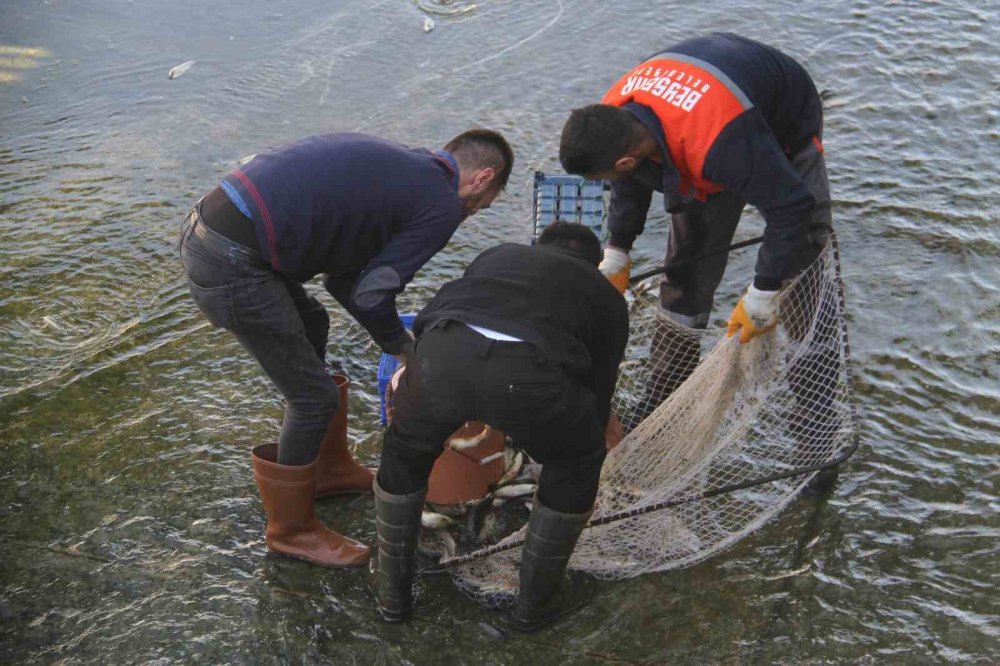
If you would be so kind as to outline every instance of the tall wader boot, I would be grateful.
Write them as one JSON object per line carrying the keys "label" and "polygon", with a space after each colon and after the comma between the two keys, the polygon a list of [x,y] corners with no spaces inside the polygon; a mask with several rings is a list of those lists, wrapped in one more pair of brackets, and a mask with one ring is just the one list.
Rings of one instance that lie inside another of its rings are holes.
{"label": "tall wader boot", "polygon": [[535,496],[525,543],[523,547],[520,568],[520,590],[517,602],[510,615],[510,628],[523,632],[534,632],[577,607],[567,603],[560,593],[566,567],[580,534],[590,518],[592,511],[581,514],[571,514],[558,512],[543,505]]}
{"label": "tall wader boot", "polygon": [[257,485],[267,518],[266,537],[267,548],[274,552],[308,561],[322,566],[333,567],[361,566],[370,558],[370,548],[361,543],[330,530],[315,517],[314,509],[316,480],[316,461],[302,467],[277,464],[277,444],[265,444],[252,449],[252,463]]}
{"label": "tall wader boot", "polygon": [[376,508],[377,554],[371,560],[369,566],[369,582],[375,594],[379,614],[384,621],[391,623],[399,623],[407,620],[412,610],[412,587],[414,576],[416,549],[421,526],[421,516],[427,489],[404,495],[393,495],[383,490],[376,479],[373,487]]}
{"label": "tall wader boot", "polygon": [[316,498],[349,493],[371,492],[375,472],[357,463],[348,448],[347,428],[348,420],[348,394],[350,382],[346,376],[337,374],[331,377],[340,392],[339,408],[331,420],[326,434],[321,444],[317,460],[317,479]]}

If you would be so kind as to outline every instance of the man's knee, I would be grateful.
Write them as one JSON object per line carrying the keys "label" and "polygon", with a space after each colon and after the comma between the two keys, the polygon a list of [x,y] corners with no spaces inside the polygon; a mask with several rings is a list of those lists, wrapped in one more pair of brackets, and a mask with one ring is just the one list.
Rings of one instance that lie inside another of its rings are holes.
{"label": "man's knee", "polygon": [[417,447],[402,441],[393,426],[383,435],[383,449],[378,474],[379,485],[386,491],[392,494],[407,494],[418,491],[425,486],[434,463],[443,447]]}
{"label": "man's knee", "polygon": [[601,446],[594,449],[592,453],[564,461],[551,461],[544,464],[539,482],[538,493],[539,500],[546,506],[554,510],[566,513],[582,513],[590,510],[594,505],[597,493],[602,466],[607,453],[602,441]]}
{"label": "man's knee", "polygon": [[308,390],[302,391],[299,395],[287,398],[288,407],[301,416],[319,421],[331,419],[339,408],[340,396],[339,389],[329,376],[324,373],[303,384],[308,384]]}

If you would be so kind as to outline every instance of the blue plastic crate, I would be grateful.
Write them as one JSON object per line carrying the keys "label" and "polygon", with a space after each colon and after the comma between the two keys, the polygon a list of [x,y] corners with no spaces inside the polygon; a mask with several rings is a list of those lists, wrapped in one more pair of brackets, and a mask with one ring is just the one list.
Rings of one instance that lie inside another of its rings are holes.
{"label": "blue plastic crate", "polygon": [[534,177],[533,200],[533,220],[532,243],[534,243],[544,227],[556,220],[570,221],[588,225],[603,241],[604,220],[605,216],[604,185],[602,181],[587,180],[577,176],[567,175],[549,176],[537,170]]}
{"label": "blue plastic crate", "polygon": [[[385,408],[385,394],[388,385],[399,364],[393,355],[382,352],[377,372],[378,388],[380,398],[381,424],[387,425],[387,420]],[[400,314],[400,319],[406,328],[410,330],[416,317],[416,313],[408,313],[406,314]]]}

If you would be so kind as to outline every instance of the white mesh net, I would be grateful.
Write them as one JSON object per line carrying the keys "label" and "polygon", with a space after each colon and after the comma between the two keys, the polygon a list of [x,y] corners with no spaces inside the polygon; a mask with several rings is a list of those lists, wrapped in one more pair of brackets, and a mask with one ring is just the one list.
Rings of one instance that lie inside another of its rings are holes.
{"label": "white mesh net", "polygon": [[[720,552],[762,525],[795,498],[817,468],[848,456],[856,440],[856,421],[852,408],[844,305],[835,237],[813,263],[781,293],[781,325],[772,333],[743,344],[720,329],[701,331],[682,327],[658,313],[656,298],[649,293],[636,295],[631,307],[631,335],[613,407],[629,432],[609,454],[604,465],[595,512],[573,553],[569,568],[607,579],[618,579],[694,564]],[[516,597],[523,528],[492,545],[442,559],[461,589],[488,606],[506,605]]]}

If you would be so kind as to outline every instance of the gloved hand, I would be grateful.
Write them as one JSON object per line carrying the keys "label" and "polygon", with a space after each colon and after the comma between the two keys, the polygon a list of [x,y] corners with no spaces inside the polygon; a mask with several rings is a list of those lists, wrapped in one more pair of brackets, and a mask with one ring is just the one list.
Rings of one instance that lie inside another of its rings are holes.
{"label": "gloved hand", "polygon": [[768,332],[778,324],[778,297],[779,291],[766,291],[758,290],[751,284],[732,312],[728,321],[727,336],[731,337],[739,330],[741,343],[746,343],[756,336]]}
{"label": "gloved hand", "polygon": [[604,250],[603,259],[599,266],[601,271],[618,291],[623,294],[629,285],[630,268],[631,263],[628,251],[617,248],[608,245]]}

